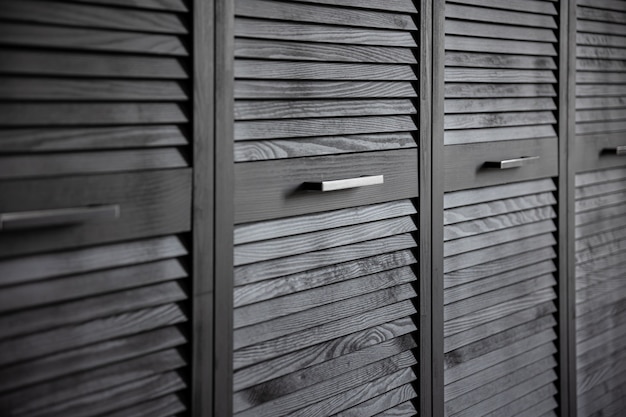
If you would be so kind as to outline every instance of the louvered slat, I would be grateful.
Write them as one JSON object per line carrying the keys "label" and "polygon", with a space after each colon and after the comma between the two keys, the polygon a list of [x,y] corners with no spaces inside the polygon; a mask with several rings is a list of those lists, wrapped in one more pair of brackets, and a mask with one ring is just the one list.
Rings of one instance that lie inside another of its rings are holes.
{"label": "louvered slat", "polygon": [[445,411],[448,416],[496,415],[500,416],[539,415],[556,409],[556,361],[553,355],[556,351],[555,286],[555,241],[551,233],[556,230],[555,187],[553,180],[546,179],[447,193],[444,198],[444,382]]}
{"label": "louvered slat", "polygon": [[183,263],[188,250],[179,238],[171,236],[51,254],[36,255],[0,261],[3,306],[0,321],[0,349],[2,356],[0,367],[0,409],[14,416],[28,416],[58,414],[77,416],[94,416],[106,412],[122,412],[127,407],[138,407],[146,401],[157,400],[173,413],[187,408],[176,397],[186,386],[185,377],[187,361],[184,346],[188,341],[180,326],[189,320],[183,306],[188,298],[184,286],[188,275]]}
{"label": "louvered slat", "polygon": [[333,415],[414,415],[416,411],[409,402],[417,396],[414,386],[417,376],[414,371],[417,327],[414,321],[417,278],[416,271],[416,210],[410,199],[381,204],[240,225],[235,230],[234,347],[234,411],[236,416]]}
{"label": "louvered slat", "polygon": [[556,77],[557,10],[554,2],[540,1],[505,2],[497,0],[472,1],[464,0],[447,0],[446,5],[445,38],[445,96],[444,141],[446,145],[525,139],[539,139],[555,137]]}
{"label": "louvered slat", "polygon": [[417,130],[416,119],[417,113],[415,11],[414,1],[402,0],[383,5],[376,2],[332,1],[313,1],[293,2],[257,0],[237,0],[235,10],[235,161],[240,162],[395,149],[416,148],[416,143],[411,133]]}
{"label": "louvered slat", "polygon": [[626,327],[623,323],[626,316],[626,223],[623,219],[626,215],[622,196],[626,177],[626,168],[603,170],[576,174],[576,329],[578,412],[580,416],[613,415],[626,407],[626,381],[623,376],[626,372],[624,350],[626,346]]}

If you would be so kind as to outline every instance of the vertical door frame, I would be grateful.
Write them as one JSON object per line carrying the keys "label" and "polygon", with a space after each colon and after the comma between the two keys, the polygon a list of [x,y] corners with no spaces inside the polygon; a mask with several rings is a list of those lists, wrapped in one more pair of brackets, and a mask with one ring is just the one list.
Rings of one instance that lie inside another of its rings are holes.
{"label": "vertical door frame", "polygon": [[570,219],[569,212],[571,207],[568,203],[570,192],[569,185],[568,164],[570,128],[569,109],[570,98],[569,81],[569,51],[569,0],[562,0],[558,3],[559,23],[558,40],[559,38],[558,59],[558,106],[557,110],[559,143],[558,154],[559,169],[557,186],[558,216],[558,230],[557,234],[558,248],[558,323],[559,337],[558,341],[559,385],[559,416],[564,417],[570,416],[569,388],[570,374],[570,322],[571,284],[568,279],[569,273],[569,259],[568,255],[569,237],[573,236],[569,228]]}
{"label": "vertical door frame", "polygon": [[432,70],[432,26],[433,0],[421,0],[419,9],[420,17],[419,27],[420,33],[418,68],[419,67],[419,147],[419,169],[418,173],[419,183],[419,291],[419,309],[420,313],[419,328],[419,389],[420,415],[427,416],[432,414],[432,366],[433,362],[431,345],[432,335],[431,308],[432,308],[431,286],[432,248],[432,214],[431,210],[432,194],[432,133],[432,120],[433,114],[431,104],[433,83]]}
{"label": "vertical door frame", "polygon": [[192,277],[190,291],[192,295],[191,328],[192,349],[191,356],[191,414],[197,417],[212,415],[213,407],[213,342],[214,338],[213,307],[214,284],[213,279],[214,257],[213,226],[214,186],[214,135],[215,131],[214,96],[215,67],[214,62],[214,3],[201,0],[194,0],[192,4],[192,58],[193,62],[191,87],[193,91],[193,107],[191,111],[193,143],[193,173],[191,263],[189,267]]}
{"label": "vertical door frame", "polygon": [[559,195],[559,215],[564,219],[558,223],[561,231],[558,236],[560,240],[559,249],[560,260],[559,269],[560,302],[559,306],[562,310],[560,316],[560,340],[559,347],[562,351],[560,358],[560,365],[561,416],[577,417],[577,393],[575,308],[576,306],[575,283],[575,158],[574,147],[576,135],[576,0],[561,0],[561,22],[567,24],[560,32],[561,42],[560,53],[565,55],[560,60],[560,92],[562,96],[559,104],[561,108],[559,113],[561,125],[560,132],[560,154],[559,163],[562,165],[559,170],[560,175],[559,188],[564,190]]}
{"label": "vertical door frame", "polygon": [[445,86],[444,80],[445,62],[445,0],[434,0],[432,4],[432,16],[431,20],[432,38],[431,42],[432,54],[431,112],[432,116],[431,128],[432,132],[431,143],[431,225],[432,229],[431,238],[431,324],[431,338],[430,342],[432,367],[431,384],[431,391],[432,411],[430,415],[434,417],[444,417],[444,326],[443,303],[443,209],[444,187],[444,100]]}

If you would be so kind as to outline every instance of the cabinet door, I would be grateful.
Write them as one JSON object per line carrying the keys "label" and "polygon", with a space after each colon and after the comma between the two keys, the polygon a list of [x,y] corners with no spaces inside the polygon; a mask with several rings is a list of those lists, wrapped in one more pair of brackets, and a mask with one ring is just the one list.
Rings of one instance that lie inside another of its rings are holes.
{"label": "cabinet door", "polygon": [[[360,415],[414,416],[419,409],[417,355],[418,240],[416,203],[418,187],[417,116],[418,112],[417,11],[414,1],[302,1],[240,0],[235,3],[235,103],[234,150],[235,158],[234,339],[234,414],[241,417]],[[372,185],[323,192],[321,186],[323,184],[349,184],[373,181]]]}
{"label": "cabinet door", "polygon": [[626,346],[626,327],[623,323],[626,300],[626,159],[626,52],[626,6],[625,2],[578,0],[576,12],[576,135],[574,144],[576,177],[575,227],[576,353],[578,417],[621,415],[626,407],[626,358],[624,354]]}
{"label": "cabinet door", "polygon": [[578,416],[605,415],[619,415],[626,405],[624,390],[626,386],[625,372],[626,327],[624,323],[626,299],[626,167],[577,174],[576,179],[576,329]]}
{"label": "cabinet door", "polygon": [[556,333],[555,222],[555,185],[551,178],[447,193],[444,198],[444,370],[445,413],[449,416],[531,416],[554,415],[557,406]]}
{"label": "cabinet door", "polygon": [[189,122],[189,10],[185,1],[25,1],[1,3],[0,60],[0,209],[2,227],[0,233],[0,414],[15,416],[58,415],[66,416],[129,415],[171,416],[186,412],[189,393],[189,275],[187,267],[191,209],[191,183]]}

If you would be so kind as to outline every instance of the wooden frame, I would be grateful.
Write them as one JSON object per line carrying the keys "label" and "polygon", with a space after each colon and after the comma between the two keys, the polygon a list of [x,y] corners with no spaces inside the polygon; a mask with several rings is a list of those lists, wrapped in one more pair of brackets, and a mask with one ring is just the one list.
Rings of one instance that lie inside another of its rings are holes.
{"label": "wooden frame", "polygon": [[194,0],[193,5],[193,167],[193,187],[192,252],[193,296],[192,329],[193,333],[192,352],[192,388],[191,409],[194,416],[211,415],[213,405],[213,288],[213,208],[214,130],[214,47],[214,15],[213,4],[202,0]]}
{"label": "wooden frame", "polygon": [[445,43],[445,1],[434,1],[432,5],[432,16],[431,20],[432,36],[431,46],[432,50],[432,69],[431,132],[432,130],[430,168],[434,170],[437,166],[442,171],[440,175],[431,175],[431,205],[431,272],[431,337],[430,344],[432,369],[430,393],[432,408],[430,415],[434,417],[440,417],[444,415],[444,351],[443,344],[444,340],[443,291],[443,207],[444,181],[443,173],[444,149],[444,75]]}
{"label": "wooden frame", "polygon": [[215,50],[214,61],[215,105],[214,110],[215,118],[214,141],[215,146],[214,161],[214,188],[215,192],[214,209],[214,276],[214,326],[215,332],[213,369],[214,398],[213,416],[228,416],[232,414],[232,358],[233,306],[232,296],[233,286],[233,226],[234,222],[233,209],[234,203],[233,192],[234,185],[233,140],[234,118],[233,107],[234,75],[233,71],[234,61],[234,3],[228,0],[215,0]]}
{"label": "wooden frame", "polygon": [[[575,60],[572,66],[569,55],[573,54],[575,59],[575,34],[571,36],[571,18],[570,11],[574,10],[574,20],[576,7],[571,8],[568,0],[562,0],[559,5],[560,22],[559,27],[558,118],[558,133],[559,137],[558,158],[559,165],[557,198],[558,207],[558,310],[559,350],[558,354],[559,372],[559,414],[563,417],[575,415],[575,406],[572,407],[571,400],[575,401],[575,383],[573,394],[571,380],[575,373],[575,354],[572,356],[572,350],[575,346],[573,320],[569,318],[575,307],[574,283],[569,281],[570,271],[574,271],[572,263],[573,258],[570,253],[569,237],[574,235],[574,223],[573,178],[571,171],[569,154],[570,144],[569,138],[574,134],[574,128],[575,114],[570,111],[575,105],[575,86],[571,86],[570,80],[575,80]],[[573,38],[574,50],[570,48]]]}
{"label": "wooden frame", "polygon": [[431,210],[432,194],[432,142],[432,124],[433,110],[431,103],[433,83],[432,70],[432,22],[433,0],[422,0],[420,6],[420,51],[420,96],[419,107],[420,111],[419,130],[419,213],[419,251],[420,285],[419,289],[420,317],[419,333],[420,337],[419,349],[420,371],[419,375],[420,381],[420,415],[429,416],[432,411],[432,364],[432,324],[431,319],[432,299],[431,295],[432,285],[431,278],[432,234]]}
{"label": "wooden frame", "polygon": [[576,304],[575,283],[575,215],[575,173],[576,169],[574,147],[576,136],[576,0],[563,0],[561,6],[562,22],[567,22],[567,26],[561,29],[560,34],[562,40],[564,36],[566,41],[561,43],[560,52],[567,55],[560,59],[561,73],[560,94],[565,94],[560,101],[560,120],[562,124],[560,130],[560,164],[566,166],[560,166],[559,196],[560,236],[559,256],[561,260],[559,266],[561,273],[559,277],[560,295],[560,329],[561,371],[560,375],[561,407],[561,416],[577,417],[577,407],[576,336],[575,313]]}

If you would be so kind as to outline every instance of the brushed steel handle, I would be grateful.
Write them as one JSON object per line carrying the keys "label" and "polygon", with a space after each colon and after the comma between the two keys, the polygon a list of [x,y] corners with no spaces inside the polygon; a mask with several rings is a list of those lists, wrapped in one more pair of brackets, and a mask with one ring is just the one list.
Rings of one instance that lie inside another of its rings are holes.
{"label": "brushed steel handle", "polygon": [[525,166],[531,163],[540,159],[540,156],[525,156],[523,157],[517,158],[498,161],[489,161],[485,163],[485,167],[490,168],[504,169],[508,169]]}
{"label": "brushed steel handle", "polygon": [[365,176],[346,179],[312,182],[306,182],[303,184],[304,188],[308,190],[325,192],[355,188],[380,184],[384,183],[384,175],[377,175],[375,176]]}
{"label": "brushed steel handle", "polygon": [[626,156],[626,145],[621,145],[616,147],[608,148],[604,148],[602,152],[602,153],[621,156]]}
{"label": "brushed steel handle", "polygon": [[98,206],[93,206],[69,208],[18,212],[4,213],[0,213],[0,231],[5,231],[20,230],[58,226],[66,226],[104,220],[114,220],[120,217],[120,205],[100,205]]}

